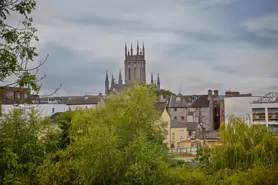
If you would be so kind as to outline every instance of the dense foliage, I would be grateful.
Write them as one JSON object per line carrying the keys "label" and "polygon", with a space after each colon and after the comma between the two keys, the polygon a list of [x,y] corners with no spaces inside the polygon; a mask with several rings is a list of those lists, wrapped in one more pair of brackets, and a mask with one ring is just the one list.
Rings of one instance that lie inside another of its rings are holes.
{"label": "dense foliage", "polygon": [[164,125],[159,123],[159,114],[154,108],[156,97],[151,89],[145,86],[136,86],[121,93],[110,97],[108,102],[104,108],[85,110],[80,109],[74,113],[65,113],[60,116],[57,124],[53,124],[47,119],[41,119],[34,110],[26,116],[17,110],[4,117],[0,126],[0,184],[33,184],[50,185],[55,184],[59,185],[78,184],[127,184],[190,185],[220,185],[277,184],[278,148],[277,137],[264,126],[252,125],[248,126],[241,119],[233,118],[231,122],[221,128],[221,145],[213,148],[203,147],[198,149],[198,157],[199,165],[195,167],[189,164],[183,164],[175,162],[168,153],[168,150],[163,142],[165,130]]}
{"label": "dense foliage", "polygon": [[235,117],[231,117],[230,123],[221,132],[220,140],[222,145],[211,149],[209,148],[201,148],[199,151],[199,160],[201,163],[201,170],[205,172],[209,176],[213,177],[214,181],[214,184],[276,184],[278,181],[278,138],[263,125],[247,125],[242,119]]}
{"label": "dense foliage", "polygon": [[[38,91],[39,87],[37,83],[36,74],[37,70],[40,65],[34,66],[36,65],[29,66],[28,63],[33,61],[35,56],[37,56],[36,47],[32,46],[32,41],[39,41],[35,34],[37,30],[32,26],[33,18],[29,15],[35,10],[36,4],[35,0],[1,0],[0,5],[0,38],[1,36],[0,45],[0,82],[11,76],[16,77],[16,81],[10,83],[9,85],[18,85],[28,87],[33,90]],[[11,19],[11,17],[16,18],[21,20],[17,20]],[[12,14],[14,16],[9,16]]]}
{"label": "dense foliage", "polygon": [[36,184],[36,168],[43,163],[44,158],[46,158],[48,153],[55,152],[53,140],[48,137],[42,137],[48,135],[50,136],[53,131],[49,126],[50,124],[49,120],[40,119],[38,114],[34,111],[30,111],[32,112],[26,116],[19,110],[15,109],[15,110],[1,119],[0,130],[0,184]]}
{"label": "dense foliage", "polygon": [[166,98],[168,98],[172,95],[176,95],[176,94],[169,90],[163,89],[159,89],[155,87],[153,86],[155,85],[150,85],[148,84],[144,86],[148,87],[151,92],[151,94],[157,97],[163,96],[161,97]]}

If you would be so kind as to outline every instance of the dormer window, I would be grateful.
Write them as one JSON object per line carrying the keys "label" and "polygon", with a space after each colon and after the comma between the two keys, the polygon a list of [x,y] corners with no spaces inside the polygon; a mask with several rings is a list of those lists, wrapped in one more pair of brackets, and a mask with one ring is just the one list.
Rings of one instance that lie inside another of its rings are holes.
{"label": "dormer window", "polygon": [[181,101],[181,97],[177,96],[176,99],[176,101]]}
{"label": "dormer window", "polygon": [[86,100],[88,100],[88,97],[83,98]]}

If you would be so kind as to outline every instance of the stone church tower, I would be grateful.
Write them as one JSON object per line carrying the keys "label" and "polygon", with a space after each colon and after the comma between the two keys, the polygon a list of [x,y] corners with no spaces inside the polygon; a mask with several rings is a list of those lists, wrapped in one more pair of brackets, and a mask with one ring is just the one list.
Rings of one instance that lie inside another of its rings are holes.
{"label": "stone church tower", "polygon": [[144,43],[142,48],[139,48],[139,46],[137,42],[136,53],[133,52],[132,44],[130,49],[129,50],[125,44],[125,59],[124,63],[125,67],[125,84],[130,85],[135,84],[133,83],[137,82],[141,84],[145,84],[146,82],[146,69],[145,52]]}
{"label": "stone church tower", "polygon": [[[125,50],[124,71],[124,77],[125,77],[124,81],[125,83],[123,85],[123,80],[122,78],[121,71],[119,71],[118,82],[117,84],[112,74],[111,82],[111,86],[109,88],[109,80],[108,73],[106,70],[105,85],[105,94],[108,95],[112,93],[113,92],[118,92],[123,90],[127,88],[136,83],[142,84],[146,84],[146,67],[145,52],[144,43],[141,49],[138,43],[137,44],[136,51],[133,51],[133,49],[132,44],[130,48],[127,48],[126,44],[125,46]],[[151,82],[150,84],[159,89],[160,89],[160,84],[159,73],[157,76],[157,80],[153,81],[153,74],[151,74]]]}

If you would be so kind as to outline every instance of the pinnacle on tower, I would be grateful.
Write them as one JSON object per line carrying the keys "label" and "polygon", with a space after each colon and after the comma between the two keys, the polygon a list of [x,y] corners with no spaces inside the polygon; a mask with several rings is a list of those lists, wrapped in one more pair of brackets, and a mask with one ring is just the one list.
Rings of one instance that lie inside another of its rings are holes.
{"label": "pinnacle on tower", "polygon": [[137,41],[137,55],[139,55],[139,45]]}
{"label": "pinnacle on tower", "polygon": [[113,76],[113,73],[112,75],[111,81],[111,85],[112,87],[115,83],[115,80]]}
{"label": "pinnacle on tower", "polygon": [[133,51],[132,44],[131,45],[131,49],[130,52],[131,50],[131,55],[133,55]]}
{"label": "pinnacle on tower", "polygon": [[127,55],[127,46],[125,42],[125,55]]}
{"label": "pinnacle on tower", "polygon": [[108,76],[108,72],[106,69],[106,73],[105,84],[105,94],[108,95],[109,93],[109,83]]}
{"label": "pinnacle on tower", "polygon": [[145,49],[144,44],[143,42],[142,54],[144,59],[145,59]]}
{"label": "pinnacle on tower", "polygon": [[118,84],[122,84],[122,80],[121,71],[120,69],[119,74]]}
{"label": "pinnacle on tower", "polygon": [[153,77],[153,73],[151,73],[151,84],[154,84]]}
{"label": "pinnacle on tower", "polygon": [[160,88],[160,83],[159,74],[158,72],[157,79],[157,88],[161,89]]}
{"label": "pinnacle on tower", "polygon": [[109,82],[108,77],[108,70],[106,70],[106,77],[105,82]]}
{"label": "pinnacle on tower", "polygon": [[157,83],[160,83],[159,74],[158,72],[157,77]]}

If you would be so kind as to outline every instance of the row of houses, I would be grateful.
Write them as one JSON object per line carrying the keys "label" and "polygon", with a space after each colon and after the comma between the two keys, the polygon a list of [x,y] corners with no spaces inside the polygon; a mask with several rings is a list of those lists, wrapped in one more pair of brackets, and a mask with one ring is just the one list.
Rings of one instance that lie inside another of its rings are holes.
{"label": "row of houses", "polygon": [[[228,91],[221,95],[218,90],[208,90],[207,93],[200,95],[185,95],[179,94],[175,96],[167,97],[159,97],[157,103],[153,106],[162,112],[161,120],[167,123],[167,128],[168,134],[165,140],[170,148],[189,148],[194,146],[201,142],[205,142],[209,144],[218,144],[219,128],[221,123],[229,124],[229,115],[233,115],[244,118],[248,123],[257,124],[265,124],[274,130],[278,127],[278,93],[270,93],[261,97],[250,94],[242,94],[238,92]],[[73,96],[56,97],[38,96],[30,95],[29,89],[19,88],[8,88],[0,89],[0,100],[2,103],[2,113],[7,113],[14,108],[20,109],[25,112],[29,110],[33,107],[40,111],[42,116],[51,116],[61,112],[74,111],[78,108],[97,108],[104,105],[105,96],[101,94],[95,95]]]}
{"label": "row of houses", "polygon": [[166,141],[169,147],[179,149],[183,149],[195,147],[198,144],[204,142],[209,145],[215,145],[219,144],[218,140],[219,136],[219,129],[221,124],[229,124],[230,120],[230,116],[234,116],[242,118],[248,124],[260,124],[268,126],[272,131],[276,131],[278,128],[278,93],[271,92],[263,96],[254,96],[250,93],[246,94],[242,94],[238,92],[227,91],[224,95],[219,95],[218,90],[214,90],[213,94],[211,90],[208,90],[208,94],[198,95],[184,96],[180,94],[176,96],[171,96],[166,106],[165,104],[165,110],[162,115],[162,121],[169,123],[168,132],[168,136],[166,137]]}

